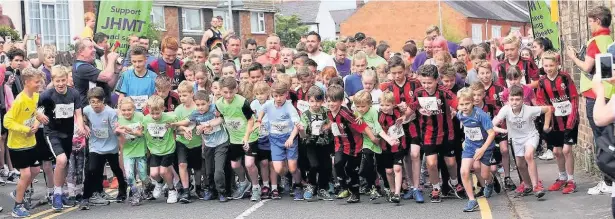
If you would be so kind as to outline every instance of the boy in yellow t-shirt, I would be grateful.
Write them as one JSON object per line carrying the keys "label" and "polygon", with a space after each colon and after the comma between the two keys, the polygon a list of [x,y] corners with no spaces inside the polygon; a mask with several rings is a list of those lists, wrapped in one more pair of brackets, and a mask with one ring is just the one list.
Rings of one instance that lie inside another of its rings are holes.
{"label": "boy in yellow t-shirt", "polygon": [[15,205],[11,214],[15,217],[27,217],[31,215],[24,205],[24,195],[27,188],[32,182],[39,172],[40,163],[38,160],[38,154],[35,147],[36,143],[35,134],[38,130],[39,124],[35,117],[37,110],[37,105],[39,97],[38,91],[42,80],[42,76],[41,71],[33,68],[28,68],[22,71],[21,76],[24,82],[24,89],[16,98],[12,106],[6,114],[4,118],[4,126],[9,130],[7,145],[9,149],[11,161],[14,167],[19,170],[20,176],[15,193]]}

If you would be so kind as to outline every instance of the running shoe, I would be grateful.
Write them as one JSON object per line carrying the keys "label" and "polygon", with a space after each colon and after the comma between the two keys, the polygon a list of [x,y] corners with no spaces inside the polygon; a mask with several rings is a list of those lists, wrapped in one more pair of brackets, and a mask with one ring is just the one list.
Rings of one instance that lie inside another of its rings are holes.
{"label": "running shoe", "polygon": [[261,199],[261,191],[260,187],[253,186],[252,191],[251,197],[251,201],[260,201]]}
{"label": "running shoe", "polygon": [[575,182],[573,180],[569,180],[566,184],[565,188],[562,191],[563,194],[569,194],[573,193],[577,191]]}
{"label": "running shoe", "polygon": [[587,194],[590,195],[599,195],[607,193],[611,193],[612,189],[612,187],[607,185],[604,181],[600,181],[596,186],[589,189],[588,188]]}
{"label": "running shoe", "polygon": [[20,218],[29,217],[30,215],[29,211],[25,208],[24,204],[23,203],[21,204],[16,204],[13,209],[12,214],[12,216],[16,218]]}
{"label": "running shoe", "polygon": [[294,201],[300,201],[304,200],[304,198],[302,190],[300,187],[301,186],[295,186],[294,193]]}
{"label": "running shoe", "polygon": [[405,190],[402,196],[403,199],[406,200],[413,199],[413,195],[414,191],[413,190],[415,189],[410,188],[412,189],[406,190]]}
{"label": "running shoe", "polygon": [[304,200],[308,201],[309,202],[313,200],[313,196],[314,190],[312,185],[308,184],[307,184],[304,189],[303,196]]}
{"label": "running shoe", "polygon": [[383,196],[379,193],[379,192],[377,188],[374,186],[373,185],[369,193],[370,195],[370,201],[374,201],[378,199]]}
{"label": "running shoe", "polygon": [[131,189],[131,195],[132,193],[130,200],[130,204],[133,206],[139,206],[141,202],[141,193],[138,189],[134,188],[135,189]]}
{"label": "running shoe", "polygon": [[477,201],[475,200],[469,200],[466,206],[463,210],[465,212],[473,212],[479,209],[479,206]]}
{"label": "running shoe", "polygon": [[434,203],[440,203],[441,201],[441,192],[437,189],[433,189],[431,193],[431,202]]}
{"label": "running shoe", "polygon": [[229,199],[224,195],[219,195],[219,202],[228,202]]}
{"label": "running shoe", "polygon": [[178,191],[175,189],[171,190],[168,191],[167,203],[170,204],[177,203],[178,201]]}
{"label": "running shoe", "polygon": [[512,191],[516,189],[516,187],[513,181],[510,177],[505,177],[504,181],[505,187],[507,190]]}
{"label": "running shoe", "polygon": [[484,193],[485,198],[489,198],[493,195],[494,189],[494,183],[490,183],[492,184],[488,184],[485,186]]}
{"label": "running shoe", "polygon": [[390,201],[390,202],[395,203],[400,203],[400,198],[401,200],[400,194],[395,194],[391,196]]}
{"label": "running shoe", "polygon": [[563,188],[564,188],[565,184],[566,186],[566,181],[564,180],[557,179],[548,189],[548,191],[558,191]]}
{"label": "running shoe", "polygon": [[93,205],[109,205],[110,203],[111,202],[102,197],[100,193],[94,193],[90,199],[89,198],[89,203]]}
{"label": "running shoe", "polygon": [[162,194],[163,186],[162,184],[157,182],[153,182],[155,186],[152,193],[153,193],[153,198],[156,199],[160,198],[160,197]]}
{"label": "running shoe", "polygon": [[544,187],[543,186],[541,182],[540,182],[535,186],[534,187],[533,191],[535,196],[540,199],[541,198],[545,195]]}
{"label": "running shoe", "polygon": [[417,204],[418,203],[424,203],[424,199],[422,191],[416,188],[414,188],[413,191],[413,196]]}
{"label": "running shoe", "polygon": [[238,200],[243,198],[246,192],[248,192],[252,186],[252,185],[249,181],[245,180],[244,182],[239,182],[237,186],[237,189],[233,195],[233,199]]}
{"label": "running shoe", "polygon": [[202,196],[203,197],[202,200],[209,201],[207,200],[212,200],[213,198],[213,194],[209,188],[205,188],[203,191]]}
{"label": "running shoe", "polygon": [[349,191],[345,189],[345,190],[340,191],[337,196],[337,199],[341,199],[348,198],[350,196],[350,192]]}
{"label": "running shoe", "polygon": [[9,184],[17,184],[18,180],[19,180],[19,176],[15,173],[14,172],[10,172],[6,180],[6,183]]}
{"label": "running shoe", "polygon": [[333,199],[329,193],[329,192],[323,189],[320,189],[317,194],[319,199],[322,200],[329,201],[333,201]]}
{"label": "running shoe", "polygon": [[82,199],[79,204],[80,211],[81,210],[87,210],[91,209],[89,207],[89,200],[87,199]]}
{"label": "running shoe", "polygon": [[464,199],[460,196],[464,194],[464,190],[462,185],[459,183],[457,183],[454,187],[449,179],[448,184],[450,186],[451,190],[453,196],[459,199]]}
{"label": "running shoe", "polygon": [[52,203],[52,209],[57,212],[61,211],[63,209],[62,196],[61,194],[53,194]]}
{"label": "running shoe", "polygon": [[348,200],[347,198],[347,203],[356,203],[360,202],[360,195],[356,193],[350,193]]}
{"label": "running shoe", "polygon": [[278,200],[276,199],[281,199],[280,193],[279,193],[278,189],[273,189],[271,193],[271,199]]}
{"label": "running shoe", "polygon": [[484,196],[484,192],[485,188],[483,187],[478,187],[476,188],[475,186],[474,191],[479,191],[475,193],[475,197],[480,197]]}
{"label": "running shoe", "polygon": [[190,190],[188,189],[182,189],[182,191],[179,196],[179,202],[183,204],[186,204],[191,202],[190,199]]}
{"label": "running shoe", "polygon": [[270,189],[268,186],[262,186],[261,191],[261,199],[269,199],[270,197],[271,190]]}

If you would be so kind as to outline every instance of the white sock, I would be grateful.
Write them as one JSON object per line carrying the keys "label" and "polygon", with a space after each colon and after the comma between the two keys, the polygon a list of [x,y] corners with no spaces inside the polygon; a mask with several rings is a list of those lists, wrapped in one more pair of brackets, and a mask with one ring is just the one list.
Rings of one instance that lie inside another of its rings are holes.
{"label": "white sock", "polygon": [[274,190],[278,189],[278,185],[274,184],[271,185],[272,190]]}
{"label": "white sock", "polygon": [[433,189],[437,190],[441,190],[440,183],[437,183],[432,185],[433,187]]}
{"label": "white sock", "polygon": [[567,180],[567,176],[566,172],[560,172],[559,175],[559,180],[567,181],[565,180]]}
{"label": "white sock", "polygon": [[451,185],[456,186],[458,184],[458,180],[456,179],[453,180],[452,178],[450,181]]}
{"label": "white sock", "polygon": [[253,189],[260,189],[260,185],[256,184],[254,186],[253,184]]}
{"label": "white sock", "polygon": [[574,176],[570,174],[566,175],[568,176],[568,180],[570,181],[574,181]]}
{"label": "white sock", "polygon": [[[51,191],[53,191],[53,194],[62,194],[62,187],[53,187],[55,188],[51,188]],[[48,188],[49,191],[50,188]]]}
{"label": "white sock", "polygon": [[263,181],[263,186],[268,186],[269,185],[269,181]]}

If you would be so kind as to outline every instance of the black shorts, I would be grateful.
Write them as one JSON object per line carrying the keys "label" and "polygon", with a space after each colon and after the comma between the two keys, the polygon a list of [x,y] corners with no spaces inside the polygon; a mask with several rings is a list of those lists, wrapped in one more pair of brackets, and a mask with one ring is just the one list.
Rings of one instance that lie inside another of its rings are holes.
{"label": "black shorts", "polygon": [[508,141],[508,135],[506,134],[501,133],[497,133],[494,139],[494,143],[497,144],[498,144],[503,141]]}
{"label": "black shorts", "polygon": [[[490,160],[490,164],[493,165],[497,165],[501,164],[502,160],[502,156],[499,145],[496,144],[496,147],[494,147],[493,152],[492,158]],[[510,149],[510,146],[509,147]]]}
{"label": "black shorts", "polygon": [[243,145],[241,144],[231,144],[229,148],[228,155],[228,159],[232,161],[239,161],[243,156],[247,156],[256,157],[258,154],[259,149],[258,148],[258,141],[254,141],[254,142],[249,143],[249,148],[247,152],[243,150]]}
{"label": "black shorts", "polygon": [[259,162],[263,161],[264,160],[268,160],[270,162],[272,161],[271,152],[271,150],[265,150],[259,149],[259,152],[256,157],[256,161]]}
{"label": "black shorts", "polygon": [[578,125],[571,130],[569,131],[552,131],[548,133],[546,133],[546,139],[547,145],[555,147],[563,147],[564,144],[569,145],[573,145],[577,143],[578,129]]}
{"label": "black shorts", "polygon": [[423,140],[419,137],[411,137],[410,135],[406,135],[406,144],[407,148],[411,148],[412,143],[413,144],[417,145],[421,145],[421,140]]}
{"label": "black shorts", "polygon": [[383,152],[380,154],[376,154],[376,160],[378,167],[384,168],[387,169],[393,168],[394,165],[403,165],[403,161],[407,154],[408,153],[404,150],[400,150],[400,151],[394,153],[388,152]]}
{"label": "black shorts", "polygon": [[[49,144],[42,128],[35,133],[36,143],[36,147],[40,161],[53,161],[55,157],[50,148]],[[72,141],[71,139],[71,143],[72,145]]]}
{"label": "black shorts", "polygon": [[38,150],[34,147],[28,149],[22,150],[9,149],[11,162],[12,162],[13,167],[17,169],[22,169],[32,167],[37,167],[41,165],[41,163],[39,160]]}
{"label": "black shorts", "polygon": [[72,137],[62,138],[54,136],[46,136],[45,138],[45,142],[50,145],[51,151],[53,157],[56,157],[62,154],[65,154],[67,159],[71,157],[70,156],[72,152]]}
{"label": "black shorts", "polygon": [[175,153],[170,153],[172,154],[162,155],[150,155],[149,162],[149,166],[152,167],[168,167],[173,166],[173,165],[175,158]]}
{"label": "black shorts", "polygon": [[420,148],[424,151],[425,155],[425,156],[436,155],[440,155],[446,157],[455,157],[455,150],[452,143],[448,141],[443,141],[442,144],[438,145],[424,145]]}
{"label": "black shorts", "polygon": [[[0,124],[0,134],[2,135],[6,135],[8,134],[8,130],[5,128],[4,124]],[[3,122],[4,121],[4,117],[7,111],[5,110],[7,109],[0,109],[0,119],[1,117]]]}
{"label": "black shorts", "polygon": [[186,147],[183,143],[177,142],[176,143],[176,151],[178,163],[184,163],[188,164],[188,168],[191,168],[195,170],[200,170],[202,165],[202,157],[201,159],[202,150],[200,146],[199,147],[191,148],[191,149]]}

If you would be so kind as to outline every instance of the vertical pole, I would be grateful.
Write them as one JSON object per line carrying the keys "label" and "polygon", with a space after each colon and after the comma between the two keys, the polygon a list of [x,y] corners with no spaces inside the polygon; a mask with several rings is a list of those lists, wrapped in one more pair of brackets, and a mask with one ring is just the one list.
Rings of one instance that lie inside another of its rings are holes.
{"label": "vertical pole", "polygon": [[439,16],[439,28],[441,32],[441,35],[444,30],[443,29],[442,19],[441,0],[438,0],[438,4]]}
{"label": "vertical pole", "polygon": [[232,0],[228,0],[228,17],[226,18],[229,25],[229,30],[233,30],[233,22],[232,5]]}

